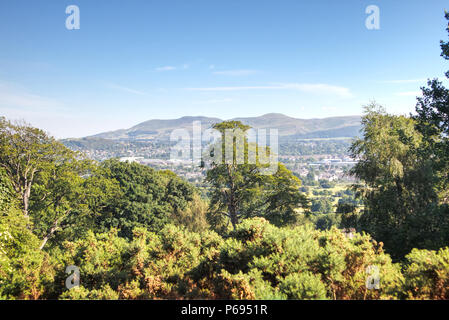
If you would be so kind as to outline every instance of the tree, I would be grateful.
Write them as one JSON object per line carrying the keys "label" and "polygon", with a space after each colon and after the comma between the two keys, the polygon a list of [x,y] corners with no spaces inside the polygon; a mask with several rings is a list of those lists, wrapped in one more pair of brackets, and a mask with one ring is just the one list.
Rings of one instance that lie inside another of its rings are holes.
{"label": "tree", "polygon": [[[283,166],[279,165],[275,173],[271,175],[263,174],[261,171],[267,168],[269,164],[262,164],[261,156],[270,156],[270,148],[262,148],[248,140],[247,131],[251,128],[238,121],[226,121],[213,126],[221,133],[221,140],[211,148],[211,153],[215,155],[220,152],[221,157],[217,157],[211,162],[211,167],[207,172],[206,181],[211,184],[210,205],[213,213],[228,217],[234,229],[243,217],[265,216],[269,219],[272,218],[279,222],[286,220],[290,221],[295,208],[306,206],[305,197],[299,192],[300,180]],[[233,134],[232,141],[226,141],[226,134]],[[250,150],[255,152],[253,161],[249,161],[251,156]]]}
{"label": "tree", "polygon": [[[211,206],[215,212],[227,216],[230,220],[234,228],[238,222],[240,217],[245,215],[246,209],[252,205],[255,199],[254,195],[260,191],[259,185],[262,183],[263,177],[258,171],[260,167],[255,164],[250,164],[246,163],[242,164],[237,164],[237,152],[241,152],[241,148],[245,148],[243,154],[247,157],[247,141],[245,133],[250,127],[243,124],[237,121],[228,121],[213,125],[213,128],[220,131],[222,137],[220,142],[213,146],[211,151],[216,157],[219,153],[221,158],[211,163],[212,168],[207,171],[206,181],[211,184],[212,188],[211,197]],[[235,134],[236,138],[233,139],[231,149],[226,150],[225,134],[227,130]],[[232,151],[232,159],[228,163],[226,160],[226,151]],[[237,142],[238,139],[243,139],[244,146]]]}
{"label": "tree", "polygon": [[33,188],[30,207],[33,217],[34,232],[42,239],[41,249],[47,244],[48,240],[53,239],[55,243],[61,243],[66,240],[74,240],[80,237],[89,230],[93,230],[97,228],[96,218],[107,208],[117,203],[121,196],[118,182],[102,175],[102,168],[95,162],[75,160],[61,164],[51,170],[40,175]]}
{"label": "tree", "polygon": [[9,179],[14,190],[20,201],[21,208],[24,216],[28,221],[28,228],[41,239],[41,249],[45,246],[48,240],[59,230],[66,226],[69,214],[80,211],[81,207],[86,205],[86,199],[91,195],[85,191],[85,178],[91,171],[93,167],[92,162],[80,159],[80,155],[70,150],[41,130],[22,123],[13,123],[3,118],[0,121],[0,164]]}
{"label": "tree", "polygon": [[267,177],[266,197],[265,201],[267,205],[264,209],[265,213],[260,215],[272,223],[278,226],[281,226],[295,223],[299,209],[304,209],[307,211],[309,207],[309,201],[301,190],[301,180],[298,178],[282,164],[280,162],[279,164],[277,172],[273,175]]}
{"label": "tree", "polygon": [[336,183],[335,182],[324,179],[321,179],[318,181],[321,188],[328,189],[335,187]]}
{"label": "tree", "polygon": [[192,199],[194,188],[188,183],[169,171],[163,171],[159,172],[147,166],[136,163],[121,162],[115,159],[105,161],[101,164],[100,173],[107,180],[115,181],[119,188],[119,194],[115,200],[99,209],[95,219],[96,232],[106,232],[112,228],[118,228],[120,236],[132,238],[132,230],[137,227],[146,227],[153,231],[160,230],[169,220],[171,215],[176,214],[176,212],[184,210]]}
{"label": "tree", "polygon": [[74,158],[74,153],[41,130],[22,123],[12,123],[4,118],[0,118],[0,164],[5,170],[12,183],[15,190],[19,195],[22,203],[22,209],[25,217],[29,217],[29,201],[31,194],[31,190],[37,174],[59,164],[67,159]]}
{"label": "tree", "polygon": [[52,280],[53,270],[48,254],[38,249],[40,241],[31,231],[28,227],[30,221],[23,214],[18,202],[14,195],[14,190],[11,182],[5,173],[3,169],[0,169],[0,299],[33,299],[44,298],[44,294]]}
{"label": "tree", "polygon": [[341,215],[341,227],[346,229],[350,228],[354,228],[358,227],[358,223],[359,215],[357,212],[357,204],[355,199],[346,196],[346,197],[339,199],[336,210],[337,214]]}
{"label": "tree", "polygon": [[359,220],[362,230],[369,232],[376,240],[385,242],[385,248],[396,258],[401,258],[414,247],[433,247],[441,245],[441,239],[436,240],[435,237],[439,237],[444,234],[444,216],[436,217],[436,211],[432,208],[438,200],[438,195],[434,187],[436,179],[432,171],[432,160],[423,156],[419,151],[426,143],[420,133],[415,128],[415,123],[413,119],[402,116],[395,116],[387,114],[384,109],[374,104],[367,107],[366,112],[362,119],[363,137],[354,141],[350,149],[352,156],[360,161],[352,168],[351,173],[364,183],[354,186],[364,200],[365,209]]}
{"label": "tree", "polygon": [[[440,197],[443,203],[449,204],[449,190],[448,192],[449,179],[449,89],[445,88],[442,83],[438,79],[428,80],[428,87],[422,87],[422,97],[418,97],[416,108],[417,115],[413,117],[417,120],[417,128],[429,144],[424,148],[420,151],[429,159],[433,159],[432,164],[434,170],[438,172]],[[444,59],[449,60],[449,41],[445,42],[441,40],[441,55]],[[449,12],[445,12],[445,17],[449,22]],[[447,71],[445,76],[449,78],[449,71]],[[449,26],[445,29],[449,32]]]}

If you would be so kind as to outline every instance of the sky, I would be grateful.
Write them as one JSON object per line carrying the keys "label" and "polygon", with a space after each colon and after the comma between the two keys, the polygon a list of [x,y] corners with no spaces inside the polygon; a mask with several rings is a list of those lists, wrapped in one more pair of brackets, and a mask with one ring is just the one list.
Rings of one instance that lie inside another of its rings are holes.
{"label": "sky", "polygon": [[[2,0],[0,4],[0,115],[12,119],[20,119],[45,130],[58,138],[79,137],[132,126],[150,119],[171,119],[186,116],[209,116],[224,119],[255,116],[275,112],[298,118],[319,118],[362,114],[364,106],[375,100],[391,113],[408,114],[414,110],[417,96],[429,77],[444,79],[444,72],[449,70],[449,62],[440,57],[439,41],[448,39],[444,9],[449,10],[448,0],[368,0],[316,0],[312,1],[294,0],[131,0],[127,1],[103,0],[48,0],[44,1]],[[72,15],[65,10],[70,4],[79,7],[80,29],[67,30],[66,21]],[[370,4],[379,7],[379,29],[368,29],[365,22],[371,15],[365,11]]]}

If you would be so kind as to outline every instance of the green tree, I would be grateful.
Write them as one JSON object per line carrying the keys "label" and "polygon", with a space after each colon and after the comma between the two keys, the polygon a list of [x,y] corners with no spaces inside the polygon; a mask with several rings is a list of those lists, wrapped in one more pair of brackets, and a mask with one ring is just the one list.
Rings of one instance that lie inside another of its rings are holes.
{"label": "green tree", "polygon": [[357,228],[358,226],[359,213],[357,211],[357,201],[352,197],[346,196],[340,199],[339,199],[336,210],[336,214],[341,215],[341,228]]}
{"label": "green tree", "polygon": [[184,210],[192,199],[194,191],[193,187],[188,183],[170,172],[164,171],[158,172],[147,166],[136,163],[121,162],[115,159],[104,161],[101,165],[101,173],[104,178],[117,182],[120,190],[116,199],[107,205],[101,207],[96,216],[95,223],[97,232],[106,232],[111,228],[119,228],[119,235],[130,238],[132,235],[132,230],[137,227],[145,227],[154,231],[159,230],[168,222],[171,215],[181,210]]}
{"label": "green tree", "polygon": [[419,151],[425,143],[420,133],[415,128],[415,120],[406,117],[390,115],[376,105],[372,105],[367,108],[366,113],[362,118],[363,134],[362,138],[355,140],[350,149],[353,157],[360,160],[351,172],[364,183],[355,186],[365,203],[365,209],[359,221],[361,228],[371,234],[376,240],[383,241],[387,250],[396,258],[401,258],[414,247],[429,248],[441,246],[445,221],[444,216],[436,217],[436,211],[432,209],[439,198],[434,187],[435,183],[435,177],[432,173],[432,160],[422,156]]}
{"label": "green tree", "polygon": [[[418,97],[416,108],[417,115],[414,117],[417,121],[417,129],[420,131],[427,143],[425,147],[420,150],[426,158],[432,159],[432,169],[437,172],[438,179],[438,189],[441,202],[449,204],[449,137],[449,90],[443,86],[442,82],[437,79],[428,80],[428,87],[422,87],[422,97]],[[441,41],[441,55],[445,60],[449,60],[449,41]],[[449,13],[445,11],[445,18],[449,21]],[[449,78],[449,71],[447,71],[445,76]],[[449,25],[446,29],[449,34]]]}
{"label": "green tree", "polygon": [[[221,133],[221,141],[213,146],[211,152],[216,156],[218,152],[222,156],[212,161],[211,167],[207,172],[206,181],[211,185],[210,202],[212,212],[219,215],[223,215],[229,218],[234,229],[243,217],[265,216],[275,222],[291,221],[295,209],[306,205],[306,198],[299,190],[301,181],[282,165],[278,165],[278,168],[274,174],[269,175],[262,172],[270,165],[262,164],[261,157],[270,157],[270,148],[262,148],[248,140],[247,131],[251,128],[238,121],[226,121],[213,126]],[[226,135],[233,133],[233,139],[226,141]],[[249,161],[252,155],[256,158]]]}
{"label": "green tree", "polygon": [[279,163],[277,172],[274,174],[267,177],[265,192],[266,201],[267,206],[263,209],[265,213],[258,214],[277,226],[281,226],[296,223],[299,211],[300,210],[307,212],[309,207],[309,201],[301,190],[301,180],[294,175],[291,171],[286,168],[283,164]]}
{"label": "green tree", "polygon": [[312,200],[311,211],[315,213],[321,213],[325,214],[333,212],[333,208],[331,200],[328,198],[317,198]]}
{"label": "green tree", "polygon": [[32,187],[37,175],[41,172],[48,170],[69,158],[73,158],[75,154],[41,130],[22,123],[12,123],[4,118],[0,118],[0,164],[5,170],[12,183],[15,190],[20,197],[23,211],[25,217],[29,217],[29,203]]}
{"label": "green tree", "polygon": [[54,270],[48,254],[39,249],[40,240],[31,231],[28,227],[29,223],[29,219],[24,216],[17,200],[12,194],[13,190],[12,183],[8,181],[8,177],[0,169],[0,283],[0,299],[34,299],[45,298],[46,294],[53,283]]}
{"label": "green tree", "polygon": [[3,118],[0,121],[0,164],[10,181],[16,196],[20,201],[20,206],[24,216],[28,221],[28,228],[41,239],[41,250],[55,232],[67,226],[68,219],[71,214],[80,211],[82,207],[86,205],[86,198],[91,195],[85,191],[85,176],[91,172],[93,165],[90,161],[81,160],[79,154],[71,151],[41,130],[22,123],[13,123]]}

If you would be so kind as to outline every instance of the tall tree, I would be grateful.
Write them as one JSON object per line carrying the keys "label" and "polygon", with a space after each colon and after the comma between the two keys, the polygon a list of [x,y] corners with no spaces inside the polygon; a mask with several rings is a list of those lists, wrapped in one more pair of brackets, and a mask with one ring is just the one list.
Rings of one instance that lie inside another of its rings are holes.
{"label": "tall tree", "polygon": [[304,195],[299,192],[300,182],[289,170],[279,164],[274,174],[269,175],[261,172],[270,165],[262,162],[261,157],[269,157],[271,150],[267,147],[261,147],[248,139],[248,131],[250,127],[238,121],[227,121],[213,125],[221,134],[221,140],[212,147],[212,154],[220,153],[221,157],[216,157],[207,173],[206,181],[211,184],[210,204],[213,213],[223,215],[229,218],[234,229],[241,219],[256,216],[264,216],[273,222],[282,223],[293,220],[295,210],[301,207],[305,207],[307,203]]}
{"label": "tall tree", "polygon": [[56,232],[69,230],[80,223],[80,218],[93,212],[92,204],[115,194],[105,181],[101,183],[104,193],[99,189],[94,189],[94,182],[97,177],[94,173],[96,166],[92,161],[80,159],[80,155],[72,151],[41,130],[24,123],[13,123],[3,118],[0,121],[0,165],[11,183],[19,201],[23,216],[28,222],[28,228],[41,240],[40,249],[44,248],[50,238],[54,237]]}
{"label": "tall tree", "polygon": [[[414,117],[418,121],[417,128],[423,135],[428,144],[427,148],[422,150],[426,157],[433,160],[433,167],[439,174],[440,182],[439,187],[440,193],[440,197],[444,203],[449,204],[449,133],[449,89],[444,87],[441,81],[437,79],[428,80],[428,87],[422,87],[422,97],[419,97],[416,107],[417,116]],[[440,45],[442,50],[441,55],[444,59],[449,60],[449,41],[441,41]],[[445,12],[445,17],[449,22],[449,12]],[[449,78],[449,71],[447,71],[445,76]],[[449,23],[446,29],[449,34]]]}
{"label": "tall tree", "polygon": [[30,126],[24,123],[12,123],[4,118],[0,118],[0,164],[5,170],[12,183],[15,190],[19,195],[22,203],[22,209],[25,217],[29,217],[29,202],[31,194],[31,190],[37,174],[50,168],[67,158],[73,158],[75,154],[41,130]]}
{"label": "tall tree", "polygon": [[350,151],[353,157],[360,160],[351,172],[364,183],[356,186],[362,196],[365,204],[365,209],[359,223],[362,229],[370,233],[376,240],[384,242],[387,250],[396,258],[400,258],[413,247],[435,248],[442,244],[443,226],[449,221],[432,209],[438,201],[438,195],[434,187],[436,179],[432,169],[432,161],[423,157],[419,150],[426,144],[421,135],[415,128],[415,121],[410,118],[386,114],[384,109],[372,104],[367,108],[366,113],[362,119],[363,131],[363,136],[352,144]]}

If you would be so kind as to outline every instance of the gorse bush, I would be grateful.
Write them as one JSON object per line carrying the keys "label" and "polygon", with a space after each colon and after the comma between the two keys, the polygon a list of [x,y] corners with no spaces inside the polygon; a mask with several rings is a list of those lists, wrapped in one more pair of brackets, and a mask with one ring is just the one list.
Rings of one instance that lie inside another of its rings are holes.
{"label": "gorse bush", "polygon": [[[244,221],[235,229],[223,237],[212,231],[197,233],[169,224],[156,234],[143,228],[135,228],[131,241],[118,236],[117,230],[95,234],[91,231],[81,240],[64,242],[61,250],[53,252],[51,261],[45,262],[48,281],[44,284],[22,283],[25,287],[36,288],[38,295],[33,295],[31,291],[21,296],[10,286],[1,288],[2,297],[78,299],[191,299],[205,298],[210,299],[393,299],[401,297],[404,280],[399,264],[393,264],[389,256],[384,253],[382,247],[366,235],[355,234],[351,239],[337,229],[318,231],[308,226],[289,228],[277,228],[261,217]],[[65,269],[69,264],[80,268],[81,283],[79,288],[65,289],[66,276]],[[380,280],[380,290],[366,288],[366,281],[370,275],[367,271],[368,266],[378,266]],[[411,266],[405,274],[411,276]],[[449,269],[446,265],[437,267]],[[38,265],[42,265],[42,261],[38,260]],[[28,258],[30,253],[24,253]]]}
{"label": "gorse bush", "polygon": [[449,249],[447,247],[438,251],[421,250],[413,249],[411,253],[406,256],[407,262],[405,266],[404,275],[406,279],[404,287],[404,293],[407,299],[449,299]]}

